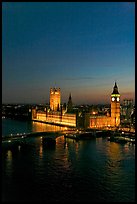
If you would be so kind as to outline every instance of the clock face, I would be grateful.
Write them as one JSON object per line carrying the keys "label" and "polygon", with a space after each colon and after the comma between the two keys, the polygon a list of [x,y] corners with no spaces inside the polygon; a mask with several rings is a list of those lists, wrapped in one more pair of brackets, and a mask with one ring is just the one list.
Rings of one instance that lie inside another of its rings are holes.
{"label": "clock face", "polygon": [[112,101],[116,100],[114,99],[116,98],[112,97]]}
{"label": "clock face", "polygon": [[117,98],[117,101],[119,101],[119,98]]}

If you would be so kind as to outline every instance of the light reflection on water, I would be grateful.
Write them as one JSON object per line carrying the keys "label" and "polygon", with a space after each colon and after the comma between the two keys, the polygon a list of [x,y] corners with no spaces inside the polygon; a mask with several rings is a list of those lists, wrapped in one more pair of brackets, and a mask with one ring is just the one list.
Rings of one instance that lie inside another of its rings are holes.
{"label": "light reflection on water", "polygon": [[66,130],[66,127],[62,127],[53,125],[47,124],[36,122],[32,122],[32,131],[35,132],[50,131],[56,131],[54,132],[59,131]]}
{"label": "light reflection on water", "polygon": [[27,122],[15,120],[7,119],[3,119],[2,122],[2,135],[5,136],[12,134],[23,133],[34,132],[51,131],[59,131],[66,130],[66,127],[62,127],[53,125],[31,121]]}
{"label": "light reflection on water", "polygon": [[[51,148],[43,145],[41,137],[36,138],[32,138],[28,141],[27,145],[13,150],[3,151],[2,156],[2,197],[3,201],[62,201],[67,202],[76,201],[81,201],[85,202],[88,201],[92,202],[103,201],[116,202],[120,201],[127,202],[134,201],[135,197],[135,146],[127,144],[123,145],[107,141],[107,138],[101,138],[85,141],[77,141],[70,139],[66,139],[62,136],[56,139],[56,145]],[[60,130],[60,127],[55,128],[52,126],[50,127],[45,124],[40,125],[36,123],[32,126],[32,130],[42,131],[43,130]]]}
{"label": "light reflection on water", "polygon": [[7,152],[7,156],[6,160],[7,158],[6,167],[7,171],[10,175],[12,172],[12,152],[13,151],[9,150]]}

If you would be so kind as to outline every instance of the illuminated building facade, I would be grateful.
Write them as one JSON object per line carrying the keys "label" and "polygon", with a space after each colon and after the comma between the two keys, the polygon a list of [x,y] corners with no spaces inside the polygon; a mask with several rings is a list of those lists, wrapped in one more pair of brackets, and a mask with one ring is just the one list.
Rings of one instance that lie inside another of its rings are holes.
{"label": "illuminated building facade", "polygon": [[111,126],[119,126],[120,122],[120,95],[118,91],[118,88],[116,82],[115,83],[115,87],[114,85],[113,91],[111,95]]}
{"label": "illuminated building facade", "polygon": [[37,110],[35,109],[37,108],[32,109],[32,120],[35,121],[39,121],[48,123],[53,124],[64,126],[67,126],[76,127],[76,114],[72,113],[66,113],[66,110],[63,110],[63,109],[60,103],[61,103],[61,95],[60,88],[51,88],[50,91],[50,109],[45,108],[45,111]]}
{"label": "illuminated building facade", "polygon": [[37,113],[37,117],[34,119],[32,120],[39,121],[46,122],[46,123],[58,125],[67,126],[76,127],[76,114],[70,114],[64,113],[66,114],[62,114],[59,112],[55,112],[53,113],[49,112],[46,116],[45,112],[42,112],[38,111]]}
{"label": "illuminated building facade", "polygon": [[112,127],[116,127],[120,125],[120,95],[118,91],[118,88],[116,82],[115,83],[115,84],[113,88],[113,91],[111,95],[111,117],[109,114],[105,116],[106,115],[102,116],[96,115],[90,116],[90,128],[97,128]]}
{"label": "illuminated building facade", "polygon": [[[37,109],[32,110],[32,120],[45,122],[53,124],[76,127],[93,128],[99,128],[118,127],[120,124],[120,96],[116,82],[115,83],[111,97],[111,116],[109,112],[108,111],[106,115],[98,115],[98,112],[93,111],[92,116],[90,113],[86,113],[80,116],[79,116],[78,112],[76,113],[69,113],[65,111],[64,112],[60,106],[60,87],[59,89],[53,88],[55,89],[50,88],[50,110],[42,111],[35,110]],[[72,109],[72,105],[71,94],[69,97],[69,103],[70,109]]]}
{"label": "illuminated building facade", "polygon": [[59,111],[60,110],[60,106],[61,96],[60,88],[51,88],[50,91],[50,109],[53,111]]}

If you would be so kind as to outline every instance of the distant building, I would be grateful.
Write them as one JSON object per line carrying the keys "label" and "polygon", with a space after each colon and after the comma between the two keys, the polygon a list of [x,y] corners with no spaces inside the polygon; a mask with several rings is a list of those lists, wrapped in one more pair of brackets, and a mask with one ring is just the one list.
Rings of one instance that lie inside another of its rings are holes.
{"label": "distant building", "polygon": [[131,116],[131,123],[135,128],[135,107],[134,110]]}
{"label": "distant building", "polygon": [[131,119],[131,117],[132,113],[133,115],[134,109],[133,99],[125,99],[124,98],[123,103],[121,107],[121,114],[122,120],[123,122],[130,123]]}
{"label": "distant building", "polygon": [[50,109],[53,111],[59,111],[60,109],[61,95],[60,88],[51,88],[50,91]]}
{"label": "distant building", "polygon": [[126,106],[132,106],[133,104],[133,99],[124,99],[123,101],[123,105]]}

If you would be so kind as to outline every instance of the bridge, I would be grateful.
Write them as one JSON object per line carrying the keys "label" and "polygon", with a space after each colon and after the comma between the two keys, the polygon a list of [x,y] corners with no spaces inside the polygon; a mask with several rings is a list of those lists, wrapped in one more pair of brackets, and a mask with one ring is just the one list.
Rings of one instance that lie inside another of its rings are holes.
{"label": "bridge", "polygon": [[62,131],[58,132],[55,132],[51,131],[49,132],[37,132],[25,133],[21,133],[13,134],[6,136],[2,136],[2,147],[11,147],[17,145],[25,144],[27,140],[27,139],[31,138],[42,137],[43,141],[46,141],[55,142],[57,137],[63,136],[66,133]]}
{"label": "bridge", "polygon": [[[56,132],[52,131],[43,132],[39,132],[21,133],[13,134],[6,136],[2,136],[2,148],[10,148],[12,147],[21,145],[26,144],[28,139],[31,138],[41,137],[43,143],[50,144],[55,144],[56,142],[56,138],[57,138],[64,135],[64,136],[72,134],[85,134],[85,131],[82,131],[82,132],[75,129],[70,129],[72,130],[65,130]],[[103,129],[102,131],[92,130],[95,133],[96,137],[104,135],[106,136],[106,132],[104,129],[104,134],[103,133]],[[126,137],[127,135],[125,132],[123,135],[123,132],[111,131],[111,135],[114,135],[114,132],[116,135],[120,135],[119,134]],[[135,138],[135,133],[133,136],[130,132],[130,136],[129,134],[128,137],[131,137]],[[100,132],[99,136],[98,133],[98,132]]]}

